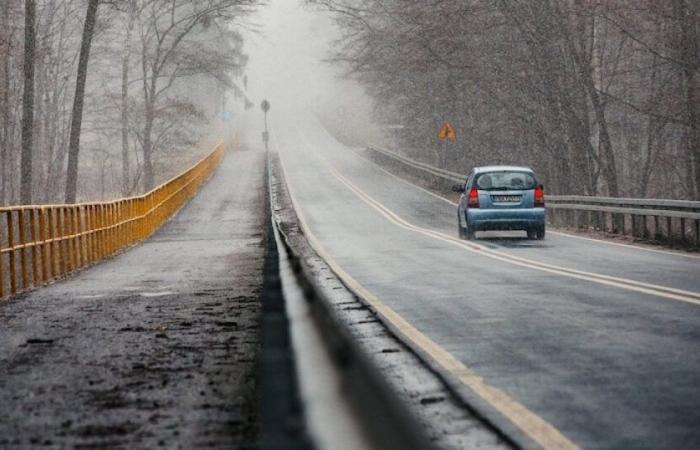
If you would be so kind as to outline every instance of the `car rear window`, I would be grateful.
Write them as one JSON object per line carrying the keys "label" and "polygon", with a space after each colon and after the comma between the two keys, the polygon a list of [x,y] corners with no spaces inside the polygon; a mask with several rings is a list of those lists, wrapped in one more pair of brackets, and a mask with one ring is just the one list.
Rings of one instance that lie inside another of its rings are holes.
{"label": "car rear window", "polygon": [[514,171],[500,171],[484,173],[479,175],[476,180],[476,185],[479,190],[525,190],[534,189],[536,185],[536,181],[531,173]]}

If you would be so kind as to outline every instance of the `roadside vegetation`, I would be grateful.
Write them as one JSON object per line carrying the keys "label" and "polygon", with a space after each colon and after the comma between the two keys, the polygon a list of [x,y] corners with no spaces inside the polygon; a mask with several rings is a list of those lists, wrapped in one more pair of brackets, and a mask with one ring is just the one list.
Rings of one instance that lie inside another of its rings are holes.
{"label": "roadside vegetation", "polygon": [[[435,165],[465,172],[474,165],[513,163],[534,166],[551,193],[692,199],[700,200],[700,3],[692,0],[551,0],[547,1],[409,0],[308,0],[311,4],[333,12],[343,34],[330,58],[363,84],[376,102],[376,117],[391,130],[388,135],[404,153]],[[446,120],[456,127],[457,141],[443,144],[437,140],[437,131]]]}
{"label": "roadside vegetation", "polygon": [[260,4],[258,0],[5,0],[0,11],[0,205],[69,202],[109,198],[142,192],[184,169],[194,158],[195,146],[204,131],[231,118],[232,103],[244,97],[244,71],[247,61],[240,32],[246,17]]}

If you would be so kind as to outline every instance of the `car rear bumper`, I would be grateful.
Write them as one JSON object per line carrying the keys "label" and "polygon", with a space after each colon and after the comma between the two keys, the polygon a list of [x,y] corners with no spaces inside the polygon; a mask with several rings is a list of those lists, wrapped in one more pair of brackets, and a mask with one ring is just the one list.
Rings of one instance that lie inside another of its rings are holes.
{"label": "car rear bumper", "polygon": [[466,214],[469,225],[475,230],[525,230],[535,227],[541,227],[545,225],[545,208],[511,209],[468,209]]}

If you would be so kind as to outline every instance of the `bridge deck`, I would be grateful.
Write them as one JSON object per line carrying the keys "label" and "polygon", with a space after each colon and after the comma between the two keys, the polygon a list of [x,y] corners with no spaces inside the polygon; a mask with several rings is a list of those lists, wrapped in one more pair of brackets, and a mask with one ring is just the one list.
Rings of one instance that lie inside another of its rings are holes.
{"label": "bridge deck", "polygon": [[0,446],[15,445],[29,447],[50,442],[55,446],[116,445],[153,448],[158,445],[186,447],[251,443],[254,423],[253,358],[257,340],[258,300],[263,259],[264,189],[264,153],[259,151],[239,151],[228,154],[219,170],[199,194],[151,239],[127,252],[84,271],[73,278],[27,294],[0,305],[0,437]]}

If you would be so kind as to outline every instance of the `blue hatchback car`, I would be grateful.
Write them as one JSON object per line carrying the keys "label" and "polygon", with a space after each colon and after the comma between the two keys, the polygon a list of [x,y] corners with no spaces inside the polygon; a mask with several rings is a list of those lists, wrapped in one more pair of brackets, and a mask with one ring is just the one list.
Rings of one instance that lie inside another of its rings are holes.
{"label": "blue hatchback car", "polygon": [[532,169],[526,167],[506,166],[487,166],[473,169],[464,185],[453,185],[453,190],[461,193],[458,208],[458,228],[460,239],[473,239],[475,231],[498,230],[525,230],[529,239],[545,239],[545,203],[543,186],[538,183]]}

